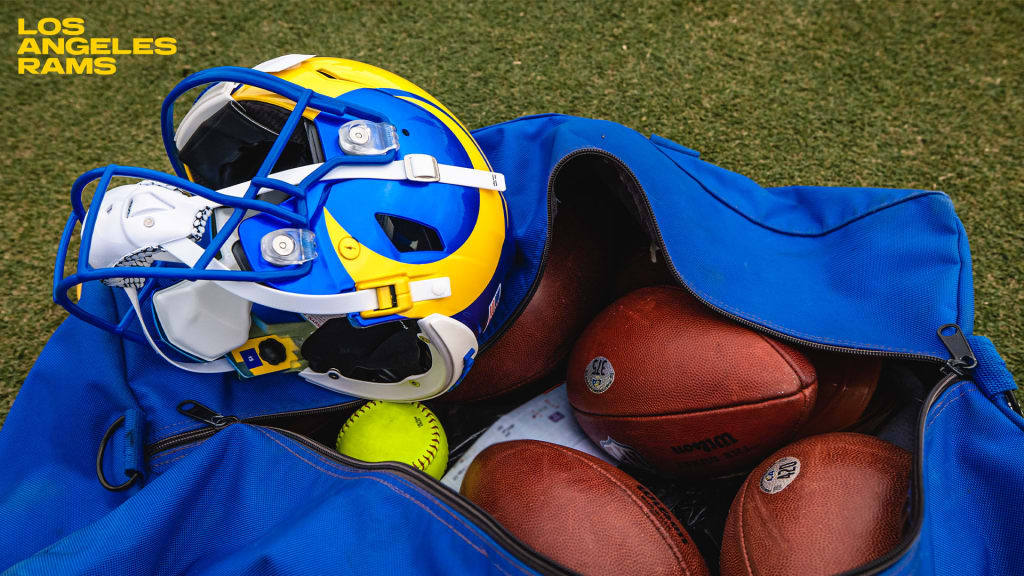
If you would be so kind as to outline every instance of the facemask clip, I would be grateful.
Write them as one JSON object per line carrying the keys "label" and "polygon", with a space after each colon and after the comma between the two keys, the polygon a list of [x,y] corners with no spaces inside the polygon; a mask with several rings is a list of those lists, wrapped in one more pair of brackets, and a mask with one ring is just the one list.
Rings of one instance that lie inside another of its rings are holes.
{"label": "facemask clip", "polygon": [[363,156],[376,155],[382,155],[391,150],[397,150],[399,146],[396,127],[387,123],[379,123],[361,119],[357,119],[346,123],[339,128],[339,145],[346,154]]}
{"label": "facemask clip", "polygon": [[310,229],[286,228],[267,233],[261,240],[261,252],[264,259],[275,266],[285,266],[301,264],[315,259],[317,255],[315,236]]}

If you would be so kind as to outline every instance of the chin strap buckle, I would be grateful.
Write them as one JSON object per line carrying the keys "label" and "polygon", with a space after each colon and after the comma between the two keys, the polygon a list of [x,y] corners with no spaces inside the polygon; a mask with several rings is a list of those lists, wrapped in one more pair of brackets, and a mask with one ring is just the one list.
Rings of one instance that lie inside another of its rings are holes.
{"label": "chin strap buckle", "polygon": [[412,292],[408,278],[404,277],[394,277],[365,283],[357,286],[358,290],[371,289],[376,290],[377,304],[377,309],[364,311],[359,314],[364,318],[376,318],[405,312],[411,309],[413,305]]}
{"label": "chin strap buckle", "polygon": [[441,178],[440,169],[437,160],[432,156],[424,154],[407,154],[404,158],[405,169],[407,179],[418,182],[438,182]]}
{"label": "chin strap buckle", "polygon": [[377,308],[360,312],[360,316],[364,318],[377,318],[410,311],[417,302],[446,298],[451,296],[451,282],[449,277],[435,277],[412,281],[404,276],[398,276],[369,281],[357,285],[357,290],[374,290],[377,301]]}

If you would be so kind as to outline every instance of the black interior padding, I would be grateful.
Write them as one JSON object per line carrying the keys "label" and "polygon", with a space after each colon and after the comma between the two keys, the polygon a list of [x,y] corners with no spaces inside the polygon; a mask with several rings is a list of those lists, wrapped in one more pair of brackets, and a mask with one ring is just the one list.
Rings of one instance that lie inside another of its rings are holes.
{"label": "black interior padding", "polygon": [[343,316],[328,321],[307,338],[301,348],[302,357],[307,361],[312,370],[323,373],[333,369],[349,378],[380,383],[394,383],[429,370],[432,365],[428,347],[418,338],[418,326],[412,321],[395,321],[362,328],[354,326]]}
{"label": "black interior padding", "polygon": [[[198,183],[213,189],[219,189],[249,180],[256,174],[285,123],[291,111],[269,103],[253,101],[233,102],[216,112],[201,125],[179,151],[179,158],[188,168],[193,179]],[[323,154],[315,126],[304,117],[291,135],[272,171],[274,172],[322,161]]]}

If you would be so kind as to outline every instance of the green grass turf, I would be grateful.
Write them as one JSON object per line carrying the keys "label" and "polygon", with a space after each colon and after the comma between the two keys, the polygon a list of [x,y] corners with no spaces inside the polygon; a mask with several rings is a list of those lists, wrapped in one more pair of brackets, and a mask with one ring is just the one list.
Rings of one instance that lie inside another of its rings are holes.
{"label": "green grass turf", "polygon": [[[807,184],[942,189],[951,195],[971,237],[977,300],[977,332],[993,338],[1019,380],[1024,374],[1024,93],[1024,4],[996,2],[843,2],[725,3],[657,2],[639,5],[478,2],[452,6],[443,3],[339,2],[327,10],[250,1],[183,3],[166,1],[54,2],[7,0],[0,8],[5,58],[0,64],[0,200],[2,204],[0,260],[0,416],[6,413],[31,364],[65,313],[49,300],[54,249],[68,208],[67,189],[81,171],[111,162],[166,169],[158,128],[160,102],[168,89],[184,75],[213,65],[250,65],[287,52],[342,56],[367,61],[413,80],[443,101],[473,128],[528,114],[553,111],[615,120],[646,133],[655,132],[702,151],[704,158],[768,185]],[[17,17],[83,16],[89,36],[175,36],[181,52],[173,57],[124,56],[115,76],[14,76]]]}

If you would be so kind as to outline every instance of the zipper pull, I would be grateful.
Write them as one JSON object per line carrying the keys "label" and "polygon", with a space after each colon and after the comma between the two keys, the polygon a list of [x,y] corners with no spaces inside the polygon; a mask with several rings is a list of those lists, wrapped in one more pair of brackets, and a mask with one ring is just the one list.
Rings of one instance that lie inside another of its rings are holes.
{"label": "zipper pull", "polygon": [[949,351],[951,355],[947,361],[943,371],[947,373],[955,373],[961,376],[965,376],[977,366],[977,360],[967,340],[959,326],[955,324],[946,324],[938,329],[937,334]]}
{"label": "zipper pull", "polygon": [[224,416],[201,404],[192,400],[185,400],[177,406],[177,410],[184,415],[209,424],[216,428],[220,428],[239,421],[238,417],[232,416]]}
{"label": "zipper pull", "polygon": [[1005,392],[1006,402],[1008,407],[1020,416],[1024,417],[1024,409],[1018,401],[1013,390]]}

